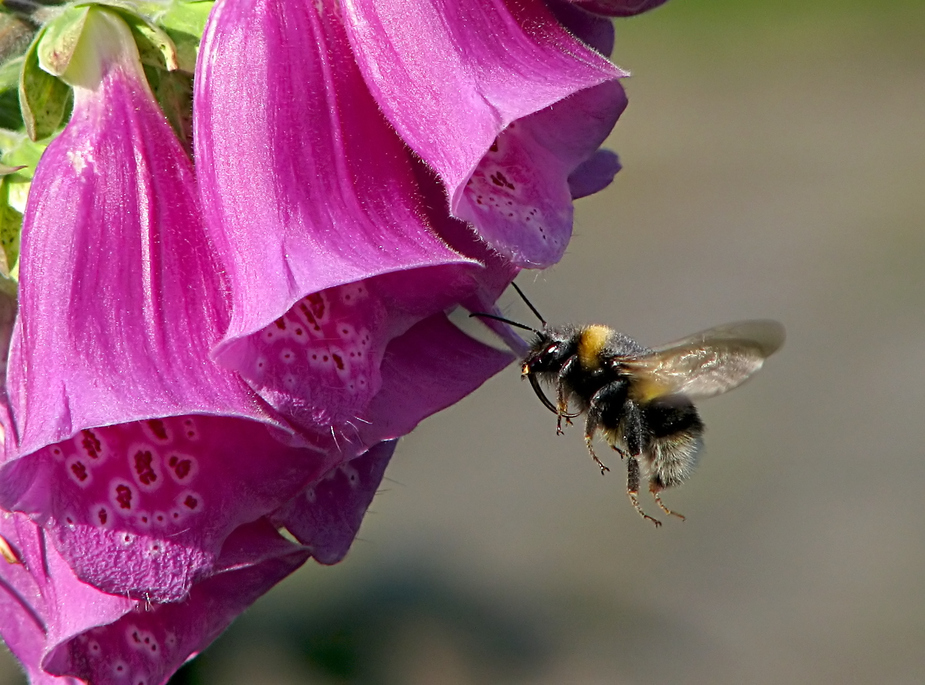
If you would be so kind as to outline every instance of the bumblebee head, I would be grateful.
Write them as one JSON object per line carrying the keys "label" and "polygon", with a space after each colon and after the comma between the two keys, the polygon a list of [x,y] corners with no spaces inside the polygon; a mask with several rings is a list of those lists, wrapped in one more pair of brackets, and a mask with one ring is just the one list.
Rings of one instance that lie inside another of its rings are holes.
{"label": "bumblebee head", "polygon": [[521,370],[523,377],[546,373],[557,373],[569,358],[577,353],[579,339],[576,328],[569,326],[554,328],[547,328],[537,333],[531,344],[531,348],[523,361]]}

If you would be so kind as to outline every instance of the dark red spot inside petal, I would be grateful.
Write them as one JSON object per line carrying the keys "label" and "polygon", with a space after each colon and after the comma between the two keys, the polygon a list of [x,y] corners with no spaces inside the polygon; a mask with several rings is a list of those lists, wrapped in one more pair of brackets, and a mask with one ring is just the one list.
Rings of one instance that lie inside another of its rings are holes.
{"label": "dark red spot inside petal", "polygon": [[332,354],[332,358],[335,364],[339,370],[343,370],[345,367],[343,359],[337,354]]}
{"label": "dark red spot inside petal", "polygon": [[492,183],[496,186],[513,190],[515,189],[515,185],[510,181],[507,178],[502,172],[499,171],[495,173],[490,175],[489,177]]}
{"label": "dark red spot inside petal", "polygon": [[182,504],[191,510],[196,510],[199,505],[199,500],[195,497],[191,495],[187,495]]}
{"label": "dark red spot inside petal", "polygon": [[323,318],[326,310],[326,304],[323,296],[319,293],[314,293],[304,298],[308,303],[316,318]]}
{"label": "dark red spot inside petal", "polygon": [[147,421],[148,427],[156,438],[165,442],[168,438],[167,430],[163,420],[157,419],[152,419]]}
{"label": "dark red spot inside petal", "polygon": [[188,459],[180,459],[177,455],[172,455],[169,460],[169,464],[178,479],[182,480],[189,476],[192,469],[192,461]]}
{"label": "dark red spot inside petal", "polygon": [[139,480],[143,485],[150,485],[158,480],[157,473],[152,469],[153,455],[149,450],[139,450],[134,456],[134,467]]}
{"label": "dark red spot inside petal", "polygon": [[96,459],[100,457],[101,443],[93,431],[89,429],[85,429],[81,431],[82,435],[81,445],[89,458]]}
{"label": "dark red spot inside petal", "polygon": [[132,491],[127,485],[118,485],[116,488],[116,500],[119,506],[124,509],[131,509],[132,503]]}
{"label": "dark red spot inside petal", "polygon": [[86,466],[80,461],[76,461],[70,465],[71,471],[77,479],[81,482],[85,481],[89,476]]}
{"label": "dark red spot inside petal", "polygon": [[108,521],[108,513],[104,508],[100,508],[97,513],[97,517],[101,525],[105,525]]}
{"label": "dark red spot inside petal", "polygon": [[284,319],[285,318],[280,317],[274,322],[277,327],[281,330],[285,330],[286,328],[286,323]]}

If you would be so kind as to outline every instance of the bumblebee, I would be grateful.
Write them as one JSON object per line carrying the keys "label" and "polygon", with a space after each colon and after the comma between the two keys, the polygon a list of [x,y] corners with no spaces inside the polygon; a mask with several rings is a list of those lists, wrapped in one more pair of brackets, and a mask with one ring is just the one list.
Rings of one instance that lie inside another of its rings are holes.
{"label": "bumblebee", "polygon": [[[704,425],[692,401],[714,396],[736,388],[761,368],[765,359],[781,347],[785,337],[784,326],[773,320],[755,320],[733,323],[712,328],[667,345],[649,348],[604,325],[550,327],[516,284],[511,284],[543,325],[540,330],[492,314],[476,313],[472,315],[492,319],[535,333],[521,367],[522,377],[528,380],[541,402],[557,417],[557,435],[580,415],[586,414],[584,436],[589,453],[603,474],[610,469],[596,455],[593,442],[598,432],[627,464],[627,494],[637,512],[658,527],[662,523],[643,511],[638,498],[640,481],[645,478],[656,503],[667,515],[685,518],[662,503],[661,491],[683,483],[694,470],[702,444]],[[555,389],[556,402],[549,399],[540,383],[551,385]]]}

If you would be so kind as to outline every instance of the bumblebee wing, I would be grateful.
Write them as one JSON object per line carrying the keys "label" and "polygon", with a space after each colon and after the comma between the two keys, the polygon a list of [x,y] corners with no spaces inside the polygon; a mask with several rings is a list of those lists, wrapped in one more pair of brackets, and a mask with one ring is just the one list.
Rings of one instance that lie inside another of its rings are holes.
{"label": "bumblebee wing", "polygon": [[779,322],[767,320],[753,320],[724,325],[706,330],[679,341],[652,349],[651,353],[639,357],[619,360],[621,367],[635,379],[634,388],[639,399],[647,400],[673,394],[682,394],[692,399],[705,398],[720,394],[735,388],[761,368],[765,359],[781,347],[785,337],[784,328]]}

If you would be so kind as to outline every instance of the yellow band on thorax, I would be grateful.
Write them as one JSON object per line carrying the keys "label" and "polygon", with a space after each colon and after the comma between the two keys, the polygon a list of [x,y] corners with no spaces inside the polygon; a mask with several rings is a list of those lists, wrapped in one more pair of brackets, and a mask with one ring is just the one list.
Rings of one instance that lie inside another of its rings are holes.
{"label": "yellow band on thorax", "polygon": [[578,347],[578,355],[583,368],[591,370],[600,367],[600,354],[607,343],[611,335],[611,329],[602,325],[594,325],[586,327],[582,330]]}

